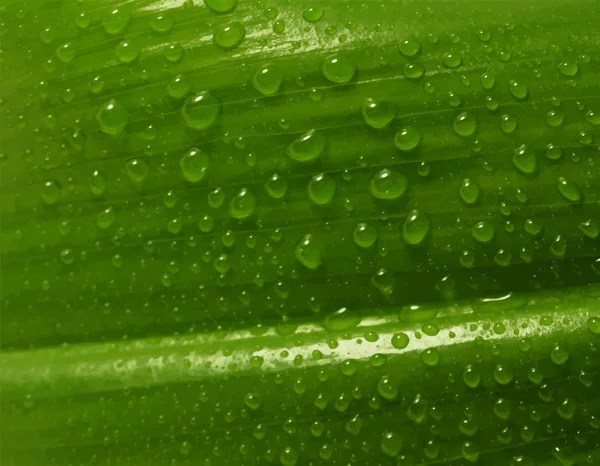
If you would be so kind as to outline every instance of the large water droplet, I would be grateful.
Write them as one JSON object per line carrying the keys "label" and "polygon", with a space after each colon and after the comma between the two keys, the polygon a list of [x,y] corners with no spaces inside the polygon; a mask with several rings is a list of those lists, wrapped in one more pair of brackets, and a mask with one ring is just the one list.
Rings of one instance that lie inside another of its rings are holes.
{"label": "large water droplet", "polygon": [[485,244],[490,243],[494,239],[495,235],[495,230],[492,224],[486,221],[481,221],[474,225],[471,230],[471,234],[474,239],[480,243]]}
{"label": "large water droplet", "polygon": [[325,205],[330,203],[336,191],[336,184],[333,178],[326,174],[322,173],[313,176],[309,182],[308,189],[308,193],[311,201],[318,205]]}
{"label": "large water droplet", "polygon": [[353,59],[346,55],[342,54],[335,54],[324,59],[321,65],[321,72],[324,78],[330,82],[338,84],[350,82],[354,77],[357,71],[357,66]]}
{"label": "large water droplet", "polygon": [[314,237],[310,234],[306,234],[297,246],[295,250],[295,254],[298,261],[308,269],[315,270],[321,265],[321,250]]}
{"label": "large water droplet", "polygon": [[394,118],[396,114],[396,108],[393,103],[385,101],[378,101],[372,98],[366,98],[363,104],[362,111],[363,118],[366,124],[373,128],[378,129],[386,127]]}
{"label": "large water droplet", "polygon": [[100,125],[100,129],[105,133],[111,135],[116,135],[122,132],[129,122],[129,115],[126,109],[113,99],[102,106],[96,114],[96,119]]}
{"label": "large water droplet", "polygon": [[409,126],[399,130],[396,134],[394,142],[396,147],[400,150],[405,151],[410,151],[415,149],[420,144],[421,140],[421,134],[419,130],[411,126]]}
{"label": "large water droplet", "polygon": [[512,79],[509,83],[509,89],[511,93],[516,99],[521,100],[527,98],[528,94],[528,90],[527,86],[523,83]]}
{"label": "large water droplet", "polygon": [[420,48],[420,42],[416,37],[411,37],[401,41],[398,45],[398,49],[404,56],[409,57],[413,57],[419,52]]}
{"label": "large water droplet", "polygon": [[535,173],[537,169],[537,160],[535,152],[527,147],[526,145],[522,145],[514,150],[512,160],[513,164],[518,170],[527,175]]}
{"label": "large water droplet", "polygon": [[285,195],[287,191],[288,185],[287,181],[278,174],[273,174],[267,181],[265,184],[265,188],[267,192],[272,198],[276,199],[280,199]]}
{"label": "large water droplet", "polygon": [[313,129],[301,136],[289,145],[286,149],[287,155],[294,160],[300,162],[310,162],[320,157],[324,150],[327,142],[325,135],[319,131]]}
{"label": "large water droplet", "polygon": [[192,183],[196,183],[202,180],[204,177],[209,165],[209,155],[197,148],[191,148],[180,158],[180,166],[183,177],[188,181]]}
{"label": "large water droplet", "polygon": [[413,210],[408,216],[403,226],[403,239],[407,244],[415,246],[421,244],[427,236],[431,227],[431,221],[427,214],[418,210]]}
{"label": "large water droplet", "polygon": [[237,6],[238,0],[204,0],[204,4],[213,11],[217,13],[228,13],[234,10]]}
{"label": "large water droplet", "polygon": [[364,248],[369,248],[377,241],[378,233],[376,229],[367,223],[360,223],[356,225],[353,235],[353,240],[355,244],[359,247]]}
{"label": "large water droplet", "polygon": [[557,184],[557,188],[560,194],[567,200],[573,202],[580,202],[583,197],[581,192],[578,186],[574,182],[570,181],[563,177],[559,177]]}
{"label": "large water droplet", "polygon": [[278,92],[284,77],[282,70],[274,65],[263,65],[256,71],[251,80],[254,87],[257,91],[264,95],[272,95]]}
{"label": "large water droplet", "polygon": [[453,128],[457,134],[464,137],[473,135],[477,128],[477,122],[474,116],[468,112],[463,112],[456,117],[453,124]]}
{"label": "large water droplet", "polygon": [[227,50],[232,49],[240,45],[244,38],[246,33],[245,28],[241,23],[237,22],[232,22],[234,23],[218,25],[215,30],[213,37],[213,43],[217,46]]}
{"label": "large water droplet", "polygon": [[102,18],[102,25],[105,31],[110,34],[113,35],[119,34],[121,32],[126,28],[129,23],[131,19],[131,10],[128,5],[124,5],[120,7],[112,10]]}
{"label": "large water droplet", "polygon": [[221,104],[214,96],[207,91],[203,91],[186,99],[182,107],[181,112],[184,120],[188,127],[194,129],[203,130],[211,126],[216,120],[220,112]]}
{"label": "large water droplet", "polygon": [[408,185],[408,181],[405,176],[397,172],[386,169],[383,169],[372,177],[370,184],[370,191],[374,198],[385,200],[391,200],[399,198],[406,192]]}
{"label": "large water droplet", "polygon": [[256,206],[256,198],[254,194],[246,188],[242,188],[232,199],[230,203],[229,214],[230,212],[231,217],[238,219],[245,219],[254,213]]}

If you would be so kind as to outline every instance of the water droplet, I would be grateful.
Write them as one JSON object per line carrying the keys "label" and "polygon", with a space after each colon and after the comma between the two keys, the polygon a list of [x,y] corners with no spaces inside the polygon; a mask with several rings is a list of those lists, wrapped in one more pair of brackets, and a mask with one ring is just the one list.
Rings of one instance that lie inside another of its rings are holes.
{"label": "water droplet", "polygon": [[203,179],[209,166],[209,155],[197,148],[191,148],[182,156],[179,162],[183,178],[192,183],[197,183]]}
{"label": "water droplet", "polygon": [[246,219],[254,213],[256,206],[256,198],[254,194],[246,188],[242,188],[231,200],[229,210],[230,216],[236,219]]}
{"label": "water droplet", "polygon": [[135,183],[140,183],[144,181],[148,174],[149,170],[147,163],[142,159],[130,159],[126,164],[126,169],[129,176],[131,180]]}
{"label": "water droplet", "polygon": [[466,386],[472,388],[476,388],[479,386],[481,379],[481,374],[473,366],[469,365],[464,368],[463,374],[463,380]]}
{"label": "water droplet", "polygon": [[60,187],[56,181],[45,181],[42,186],[41,195],[42,199],[45,204],[50,205],[57,203],[60,198]]}
{"label": "water droplet", "polygon": [[253,393],[249,393],[245,396],[244,400],[244,404],[245,403],[247,407],[254,411],[256,411],[261,405],[261,400],[259,396]]}
{"label": "water droplet", "polygon": [[76,17],[75,22],[77,27],[81,29],[85,29],[89,26],[91,22],[90,18],[86,12],[82,11]]}
{"label": "water droplet", "polygon": [[513,116],[505,114],[506,115],[502,115],[501,120],[501,129],[505,134],[509,134],[513,132],[514,132],[517,127],[518,121],[516,116]]}
{"label": "water droplet", "polygon": [[546,122],[549,126],[553,127],[557,127],[561,126],[564,120],[564,114],[561,110],[555,109],[549,111],[546,116]]}
{"label": "water droplet", "polygon": [[562,345],[557,343],[551,351],[550,355],[551,359],[554,364],[561,365],[565,363],[569,358],[569,353]]}
{"label": "water droplet", "polygon": [[377,241],[378,233],[376,229],[367,223],[360,223],[356,225],[353,235],[353,239],[355,244],[359,247],[364,248],[369,248]]}
{"label": "water droplet", "polygon": [[125,5],[124,6],[114,9],[104,16],[102,20],[102,25],[104,29],[108,34],[115,35],[120,33],[126,28],[129,23],[131,19],[131,10],[129,6]]}
{"label": "water droplet", "polygon": [[440,360],[440,356],[439,352],[437,348],[433,347],[434,348],[428,348],[424,350],[421,354],[421,361],[427,366],[433,367],[438,364]]}
{"label": "water droplet", "polygon": [[486,99],[485,104],[486,108],[490,111],[494,111],[498,108],[499,104],[499,103],[496,97],[492,96],[487,96]]}
{"label": "water droplet", "polygon": [[391,339],[391,343],[394,348],[399,349],[403,349],[407,347],[410,341],[410,340],[407,334],[403,332],[399,332],[394,334]]}
{"label": "water droplet", "polygon": [[577,64],[573,62],[567,61],[563,62],[562,62],[557,66],[559,73],[563,75],[568,77],[572,77],[576,76],[579,70],[579,68]]}
{"label": "water droplet", "polygon": [[71,42],[66,42],[57,48],[56,53],[57,58],[64,63],[69,63],[75,58],[76,54],[76,50]]}
{"label": "water droplet", "polygon": [[104,82],[101,76],[94,76],[88,83],[88,88],[93,94],[97,94],[101,92],[104,86]]}
{"label": "water droplet", "polygon": [[382,452],[388,456],[392,457],[396,457],[399,453],[401,449],[402,445],[402,439],[398,433],[392,432],[386,432],[383,436],[380,447]]}
{"label": "water droplet", "polygon": [[318,205],[325,205],[330,203],[336,191],[336,184],[333,178],[326,174],[322,173],[313,176],[309,182],[308,187],[308,194],[311,201]]}
{"label": "water droplet", "polygon": [[590,109],[586,113],[586,120],[591,124],[595,126],[599,126],[600,124],[600,113],[597,113]]}
{"label": "water droplet", "polygon": [[321,65],[321,72],[324,78],[330,82],[338,84],[350,82],[356,74],[357,70],[356,62],[348,56],[343,54],[335,54],[324,59]]}
{"label": "water droplet", "polygon": [[285,196],[287,191],[288,185],[287,181],[278,174],[273,174],[267,181],[265,185],[265,189],[270,196],[275,199],[280,199]]}
{"label": "water droplet", "polygon": [[213,11],[217,13],[228,13],[234,10],[237,6],[238,0],[204,0],[204,4]]}
{"label": "water droplet", "polygon": [[321,265],[321,251],[314,237],[310,234],[306,234],[297,246],[295,250],[295,255],[298,261],[308,269],[315,270]]}
{"label": "water droplet", "polygon": [[482,87],[487,90],[491,90],[494,87],[495,83],[495,79],[496,79],[494,71],[490,70],[483,73],[480,80],[481,84]]}
{"label": "water droplet", "polygon": [[548,159],[553,160],[559,160],[562,156],[562,148],[551,143],[549,143],[546,147],[546,149],[545,154]]}
{"label": "water droplet", "polygon": [[513,164],[518,170],[527,175],[535,173],[537,170],[537,160],[535,152],[527,147],[526,145],[522,145],[514,150],[512,160]]}
{"label": "water droplet", "polygon": [[523,83],[512,79],[509,83],[509,89],[511,93],[516,99],[521,100],[527,98],[528,94],[528,90],[527,86]]}
{"label": "water droplet", "polygon": [[477,203],[479,199],[480,191],[479,186],[475,182],[470,180],[469,178],[465,178],[460,188],[460,196],[463,202],[469,205],[472,205]]}
{"label": "water droplet", "polygon": [[413,57],[419,52],[420,48],[420,43],[418,39],[414,37],[411,37],[401,41],[398,45],[399,50],[404,56],[409,57]]}
{"label": "water droplet", "polygon": [[384,268],[380,268],[375,274],[372,278],[372,283],[385,297],[389,297],[393,293],[395,284],[395,278],[392,272],[390,272]]}
{"label": "water droplet", "polygon": [[109,135],[116,135],[122,132],[129,122],[129,115],[126,109],[113,99],[102,106],[96,114],[96,119],[100,125],[100,129],[105,133]]}
{"label": "water droplet", "polygon": [[188,81],[180,74],[173,77],[167,86],[167,90],[170,96],[177,99],[182,98],[189,92],[190,88]]}
{"label": "water droplet", "polygon": [[163,55],[167,61],[174,63],[178,61],[182,58],[184,51],[183,46],[179,43],[173,43],[175,44],[170,44],[165,47],[163,51]]}
{"label": "water droplet", "polygon": [[299,162],[310,162],[315,160],[320,157],[324,150],[327,142],[325,135],[319,131],[313,129],[301,136],[289,145],[286,149],[287,155],[292,159]]}
{"label": "water droplet", "polygon": [[407,244],[415,246],[421,244],[427,236],[431,227],[431,221],[427,214],[418,210],[413,210],[408,216],[403,226],[403,239]]}
{"label": "water droplet", "polygon": [[314,23],[318,21],[322,18],[324,13],[324,9],[321,7],[311,7],[303,11],[302,16],[307,22]]}
{"label": "water droplet", "polygon": [[128,41],[124,41],[117,45],[115,51],[115,55],[118,60],[122,63],[131,63],[139,56],[140,50],[139,46],[134,42]]}
{"label": "water droplet", "polygon": [[373,176],[370,183],[370,191],[373,197],[383,200],[392,200],[397,199],[403,195],[406,191],[408,186],[408,180],[404,175],[387,169],[383,169]]}
{"label": "water droplet", "polygon": [[169,32],[173,26],[174,22],[171,16],[167,13],[162,13],[164,14],[159,14],[153,17],[150,23],[150,26],[153,31],[163,33]]}
{"label": "water droplet", "polygon": [[443,58],[444,65],[449,68],[453,69],[459,67],[462,63],[462,59],[459,55],[451,53],[446,53]]}
{"label": "water droplet", "polygon": [[94,196],[101,196],[105,193],[107,183],[106,179],[102,173],[98,170],[94,170],[91,175],[89,180],[90,190]]}
{"label": "water droplet", "polygon": [[216,120],[220,112],[221,104],[214,96],[207,91],[203,91],[186,99],[182,107],[181,112],[184,120],[187,126],[193,129],[203,130],[211,126]]}
{"label": "water droplet", "polygon": [[281,69],[274,65],[262,65],[254,74],[251,81],[255,89],[262,94],[267,96],[272,95],[278,92],[284,77],[283,72]]}
{"label": "water droplet", "polygon": [[598,317],[590,317],[588,321],[588,330],[594,334],[600,334],[600,318]]}
{"label": "water droplet", "polygon": [[474,116],[468,112],[463,112],[456,117],[453,124],[454,131],[459,135],[465,137],[470,136],[474,133],[477,128],[477,122]]}
{"label": "water droplet", "polygon": [[514,375],[512,369],[507,366],[498,363],[494,370],[494,380],[500,385],[507,385],[512,382]]}
{"label": "water droplet", "polygon": [[299,457],[296,451],[291,447],[287,447],[283,449],[280,455],[280,461],[283,466],[295,466],[297,462]]}
{"label": "water droplet", "polygon": [[213,43],[217,46],[227,50],[232,49],[240,45],[244,38],[246,33],[245,28],[240,22],[234,22],[230,24],[221,24],[216,27],[213,37]]}
{"label": "water droplet", "polygon": [[597,238],[600,233],[600,229],[595,221],[591,219],[580,223],[578,227],[580,231],[581,231],[588,237],[592,239]]}
{"label": "water droplet", "polygon": [[594,137],[593,133],[583,130],[585,131],[581,131],[578,135],[578,141],[583,145],[590,145],[594,142]]}
{"label": "water droplet", "polygon": [[583,198],[582,194],[578,186],[574,182],[570,181],[563,177],[559,177],[557,184],[557,188],[560,194],[567,200],[573,202],[580,202]]}
{"label": "water droplet", "polygon": [[482,244],[488,244],[494,239],[495,235],[495,230],[492,224],[486,221],[481,221],[472,227],[471,232],[472,237],[477,241]]}
{"label": "water droplet", "polygon": [[97,219],[97,226],[102,229],[108,229],[112,225],[116,218],[116,215],[112,207],[108,207],[103,210],[98,214]]}
{"label": "water droplet", "polygon": [[378,129],[386,127],[394,118],[396,114],[396,108],[393,103],[385,101],[378,101],[372,98],[366,98],[362,107],[362,112],[363,118],[366,124],[373,128]]}
{"label": "water droplet", "polygon": [[411,126],[406,127],[401,129],[396,133],[394,142],[396,147],[400,150],[405,152],[413,150],[418,147],[421,141],[421,134],[419,130]]}
{"label": "water droplet", "polygon": [[392,400],[396,398],[398,394],[398,389],[392,381],[389,376],[382,376],[378,384],[378,393],[384,398],[388,400]]}

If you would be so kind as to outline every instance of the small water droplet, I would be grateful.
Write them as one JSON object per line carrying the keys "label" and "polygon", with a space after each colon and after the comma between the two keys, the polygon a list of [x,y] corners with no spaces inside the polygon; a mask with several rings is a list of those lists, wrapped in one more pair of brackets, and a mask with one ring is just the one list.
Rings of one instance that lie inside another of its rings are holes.
{"label": "small water droplet", "polygon": [[385,200],[392,200],[400,198],[406,191],[408,186],[408,181],[405,176],[397,172],[386,169],[383,169],[373,176],[370,183],[370,191],[372,196],[378,199]]}
{"label": "small water droplet", "polygon": [[109,135],[117,135],[122,132],[129,122],[129,115],[126,109],[115,100],[112,99],[102,106],[98,111],[96,115],[96,119],[100,125],[100,129],[105,133]]}
{"label": "small water droplet", "polygon": [[220,112],[221,104],[214,96],[207,91],[203,91],[186,99],[181,109],[182,116],[187,126],[193,129],[202,130],[206,129],[214,124]]}
{"label": "small water droplet", "polygon": [[240,22],[234,22],[230,24],[221,24],[216,27],[213,37],[213,43],[217,46],[227,50],[235,48],[241,44],[245,36],[246,32],[245,28]]}
{"label": "small water droplet", "polygon": [[209,155],[197,148],[191,148],[182,156],[179,163],[183,177],[188,181],[192,183],[197,183],[203,179],[209,166]]}
{"label": "small water droplet", "polygon": [[299,162],[310,162],[316,160],[324,152],[327,140],[324,134],[317,130],[313,129],[304,134],[289,145],[286,149],[287,155],[292,159]]}
{"label": "small water droplet", "polygon": [[236,219],[246,219],[254,213],[256,206],[256,198],[254,194],[246,188],[242,188],[231,200],[229,210],[230,216]]}
{"label": "small water droplet", "polygon": [[363,118],[366,124],[373,128],[378,129],[386,127],[394,118],[396,114],[396,108],[393,103],[385,101],[378,101],[372,98],[366,98],[362,107],[362,112]]}
{"label": "small water droplet", "polygon": [[357,66],[353,59],[346,55],[342,54],[335,54],[324,59],[321,65],[321,72],[324,78],[332,83],[341,84],[350,82],[355,76],[357,72]]}

